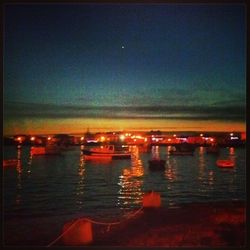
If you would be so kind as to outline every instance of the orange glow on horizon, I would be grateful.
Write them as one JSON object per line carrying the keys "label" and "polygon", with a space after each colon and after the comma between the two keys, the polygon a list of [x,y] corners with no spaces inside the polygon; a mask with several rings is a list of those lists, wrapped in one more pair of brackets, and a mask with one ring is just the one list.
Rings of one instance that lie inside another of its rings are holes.
{"label": "orange glow on horizon", "polygon": [[170,131],[202,131],[227,132],[232,133],[232,131],[246,132],[246,123],[244,122],[209,121],[199,120],[201,121],[183,120],[169,120],[157,119],[153,120],[135,119],[113,119],[115,120],[107,119],[51,119],[47,120],[39,119],[27,119],[23,122],[13,121],[4,122],[4,130],[3,128],[4,135],[25,134],[49,134],[66,133],[70,134],[79,133],[85,133],[88,129],[92,132],[122,131],[126,130],[129,131],[148,131],[153,130]]}

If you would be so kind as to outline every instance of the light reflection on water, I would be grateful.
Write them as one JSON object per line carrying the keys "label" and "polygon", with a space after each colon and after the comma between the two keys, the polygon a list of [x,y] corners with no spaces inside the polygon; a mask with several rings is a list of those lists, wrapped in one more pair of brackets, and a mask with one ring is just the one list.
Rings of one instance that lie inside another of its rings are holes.
{"label": "light reflection on water", "polygon": [[[64,222],[83,216],[101,220],[117,220],[117,216],[122,216],[130,210],[141,206],[143,194],[148,191],[153,190],[161,194],[162,206],[171,207],[178,207],[180,203],[226,200],[246,200],[245,174],[246,170],[245,162],[245,148],[223,148],[218,156],[205,153],[205,147],[197,147],[194,156],[173,156],[168,153],[171,147],[130,147],[133,155],[131,160],[97,161],[85,161],[79,147],[73,147],[69,150],[65,151],[59,156],[31,156],[29,147],[22,146],[18,148],[12,147],[4,147],[4,159],[18,158],[17,168],[8,168],[4,169],[3,181],[4,187],[3,191],[5,228],[7,242],[23,242],[23,238],[44,245],[59,235]],[[166,160],[166,170],[159,172],[151,172],[148,167],[148,160],[157,157]],[[219,169],[215,163],[218,158],[230,158],[235,160],[235,169]],[[34,224],[38,229],[36,235],[32,229]],[[27,239],[27,235],[32,235],[32,239]]]}
{"label": "light reflection on water", "polygon": [[[10,216],[14,214],[19,215],[23,213],[30,215],[55,212],[65,214],[72,214],[81,212],[93,214],[104,212],[113,214],[114,210],[119,211],[141,206],[143,194],[148,191],[153,190],[160,192],[162,197],[163,206],[174,206],[180,203],[219,200],[245,199],[245,149],[223,148],[219,156],[207,154],[204,147],[197,147],[194,156],[173,156],[168,153],[171,147],[165,147],[153,146],[152,148],[131,146],[132,160],[100,161],[86,162],[79,148],[75,147],[68,151],[64,151],[62,156],[44,156],[32,157],[29,153],[29,147],[17,147],[6,147],[4,156],[8,159],[8,154],[17,157],[18,163],[16,168],[9,168],[4,171],[4,187],[5,213]],[[166,169],[162,172],[151,172],[148,168],[148,160],[155,157],[166,160]],[[215,163],[218,158],[230,158],[236,161],[236,167],[232,169],[219,169]]]}
{"label": "light reflection on water", "polygon": [[143,193],[142,189],[143,183],[143,179],[144,171],[141,159],[140,158],[139,151],[138,147],[133,146],[135,147],[131,147],[132,157],[131,162],[131,166],[128,167],[123,169],[122,173],[119,177],[119,180],[118,185],[120,186],[120,190],[118,192],[118,198],[117,205],[122,208],[128,208],[131,206],[140,204],[142,199]]}
{"label": "light reflection on water", "polygon": [[22,171],[21,154],[21,148],[19,145],[17,148],[17,161],[18,159],[16,168],[17,174],[17,186],[16,191],[17,189],[16,196],[16,205],[19,205],[22,201]]}
{"label": "light reflection on water", "polygon": [[83,199],[85,183],[84,184],[85,178],[85,164],[84,157],[82,152],[80,152],[80,159],[78,171],[79,178],[78,180],[78,184],[76,188],[76,201],[77,209],[80,210],[83,208]]}
{"label": "light reflection on water", "polygon": [[[176,192],[174,190],[175,187],[174,183],[180,180],[176,179],[178,178],[178,171],[176,159],[175,157],[171,157],[170,154],[167,154],[166,157],[166,167],[165,174],[167,190],[168,193],[172,193]],[[168,198],[168,203],[169,207],[175,207],[176,203],[175,198],[174,200],[173,194],[172,196]],[[169,145],[167,148],[167,152],[170,152],[168,151],[172,149],[171,148]]]}

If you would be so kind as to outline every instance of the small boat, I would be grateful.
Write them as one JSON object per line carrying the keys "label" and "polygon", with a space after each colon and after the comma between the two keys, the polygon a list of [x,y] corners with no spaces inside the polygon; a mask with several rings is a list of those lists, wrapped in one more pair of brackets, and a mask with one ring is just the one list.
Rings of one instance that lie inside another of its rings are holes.
{"label": "small boat", "polygon": [[118,159],[130,159],[131,157],[131,152],[130,152],[122,147],[121,145],[120,147],[113,145],[103,145],[105,146],[96,147],[89,149],[84,149],[82,150],[84,157],[86,160],[91,159],[101,159],[105,158]]}
{"label": "small boat", "polygon": [[195,148],[193,146],[186,143],[181,143],[183,144],[176,145],[175,144],[174,149],[169,151],[169,154],[174,155],[193,155],[195,150]]}
{"label": "small boat", "polygon": [[148,161],[149,165],[149,169],[153,171],[164,170],[165,170],[165,163],[166,161],[162,159],[152,159]]}
{"label": "small boat", "polygon": [[32,157],[34,155],[53,155],[60,154],[61,152],[59,147],[55,145],[45,145],[47,146],[43,146],[31,147],[31,153]]}
{"label": "small boat", "polygon": [[235,166],[235,162],[232,160],[228,159],[224,159],[224,160],[221,159],[216,161],[216,165],[219,167],[226,168],[230,168]]}
{"label": "small boat", "polygon": [[18,163],[18,159],[6,159],[8,160],[3,160],[3,167],[17,167]]}

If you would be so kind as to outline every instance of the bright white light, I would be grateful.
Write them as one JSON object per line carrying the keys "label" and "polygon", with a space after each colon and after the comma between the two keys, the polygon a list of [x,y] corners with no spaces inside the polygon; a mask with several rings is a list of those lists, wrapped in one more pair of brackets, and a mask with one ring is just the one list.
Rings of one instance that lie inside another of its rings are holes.
{"label": "bright white light", "polygon": [[122,142],[125,138],[125,136],[124,135],[120,135],[120,140],[122,140]]}
{"label": "bright white light", "polygon": [[231,140],[238,140],[240,138],[236,136],[233,136],[235,137],[231,136]]}

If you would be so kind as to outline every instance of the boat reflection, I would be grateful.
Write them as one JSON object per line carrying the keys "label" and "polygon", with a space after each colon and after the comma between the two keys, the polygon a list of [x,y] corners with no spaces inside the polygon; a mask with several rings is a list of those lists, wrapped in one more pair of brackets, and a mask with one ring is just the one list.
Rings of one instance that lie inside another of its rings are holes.
{"label": "boat reflection", "polygon": [[236,159],[235,148],[234,147],[230,147],[229,150],[229,158],[228,156],[229,160],[233,161],[236,166]]}
{"label": "boat reflection", "polygon": [[235,148],[234,147],[230,147],[229,150],[229,154],[231,155],[235,155]]}
{"label": "boat reflection", "polygon": [[159,159],[160,157],[160,155],[159,146],[152,146],[151,150],[152,158],[155,159]]}
{"label": "boat reflection", "polygon": [[118,185],[120,186],[120,189],[118,193],[118,198],[117,205],[122,208],[130,208],[139,204],[141,204],[143,193],[142,189],[143,183],[144,169],[139,154],[139,150],[137,146],[132,146],[131,149],[132,155],[131,162],[131,166],[123,169],[123,171],[119,179]]}

